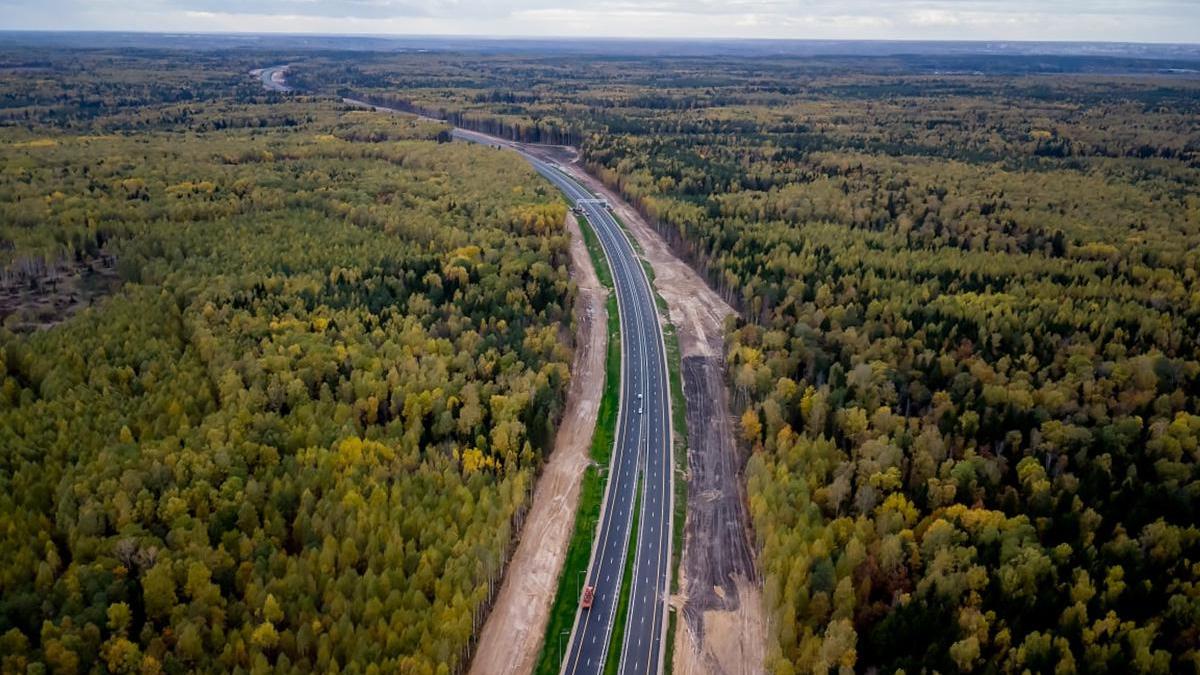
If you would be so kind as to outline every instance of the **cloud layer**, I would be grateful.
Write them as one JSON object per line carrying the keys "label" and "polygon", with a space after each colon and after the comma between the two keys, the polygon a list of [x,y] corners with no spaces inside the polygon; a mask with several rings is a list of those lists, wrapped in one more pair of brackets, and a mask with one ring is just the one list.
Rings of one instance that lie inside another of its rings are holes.
{"label": "cloud layer", "polygon": [[1200,34],[1200,1],[1185,0],[592,0],[208,0],[0,0],[0,29],[66,29],[431,34],[531,36],[706,37],[876,39],[965,39],[1195,42]]}

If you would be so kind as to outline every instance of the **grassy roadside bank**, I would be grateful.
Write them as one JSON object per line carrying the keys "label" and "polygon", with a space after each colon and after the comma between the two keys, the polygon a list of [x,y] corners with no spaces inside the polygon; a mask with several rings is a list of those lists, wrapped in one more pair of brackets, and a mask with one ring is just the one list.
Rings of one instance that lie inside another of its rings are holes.
{"label": "grassy roadside bank", "polygon": [[610,291],[606,302],[608,338],[605,365],[605,382],[589,454],[594,464],[586,468],[582,481],[573,530],[548,621],[542,648],[535,671],[539,675],[557,675],[577,609],[581,591],[579,571],[587,568],[595,526],[598,521],[613,447],[619,399],[621,346],[618,309],[611,273],[599,241],[586,219],[579,215],[578,220],[591,260],[601,284]]}
{"label": "grassy roadside bank", "polygon": [[[684,539],[688,492],[687,487],[687,449],[686,400],[683,392],[681,370],[681,353],[676,332],[673,325],[669,324],[664,329],[672,405],[673,450],[675,459],[673,480],[674,498],[672,520],[671,579],[670,592],[673,596],[679,592],[679,572]],[[678,613],[673,603],[669,610],[663,673],[671,674],[673,666],[677,617]]]}

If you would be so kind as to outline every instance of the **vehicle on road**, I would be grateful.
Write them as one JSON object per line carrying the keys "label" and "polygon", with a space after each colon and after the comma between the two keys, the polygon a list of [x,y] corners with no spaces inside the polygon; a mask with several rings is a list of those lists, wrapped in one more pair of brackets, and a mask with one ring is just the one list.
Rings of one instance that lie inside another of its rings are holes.
{"label": "vehicle on road", "polygon": [[583,593],[581,601],[581,607],[586,610],[591,608],[593,602],[595,590],[594,586],[589,585],[585,587]]}

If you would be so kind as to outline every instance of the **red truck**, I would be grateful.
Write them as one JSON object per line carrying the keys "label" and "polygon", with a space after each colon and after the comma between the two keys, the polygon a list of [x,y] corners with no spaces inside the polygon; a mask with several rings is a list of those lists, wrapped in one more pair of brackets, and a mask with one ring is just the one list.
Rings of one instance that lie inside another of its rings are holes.
{"label": "red truck", "polygon": [[584,609],[590,609],[593,603],[594,594],[595,590],[594,586],[589,585],[584,588],[581,601],[581,607]]}

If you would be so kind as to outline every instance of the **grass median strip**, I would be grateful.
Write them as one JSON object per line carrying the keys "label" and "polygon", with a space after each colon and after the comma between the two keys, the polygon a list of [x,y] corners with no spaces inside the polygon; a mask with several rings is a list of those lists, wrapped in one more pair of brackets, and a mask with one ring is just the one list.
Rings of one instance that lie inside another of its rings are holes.
{"label": "grass median strip", "polygon": [[599,241],[584,218],[577,217],[598,279],[610,292],[606,302],[608,338],[605,367],[605,382],[589,454],[594,464],[586,468],[582,481],[573,530],[549,618],[541,652],[535,671],[539,675],[558,675],[582,591],[581,570],[586,571],[591,551],[594,532],[599,517],[615,435],[619,399],[621,346],[618,307],[613,288],[612,276]]}
{"label": "grass median strip", "polygon": [[592,260],[598,278],[601,284],[610,290],[614,289],[613,277],[601,242],[587,219],[581,215],[577,215],[576,218],[582,233],[586,247]]}

